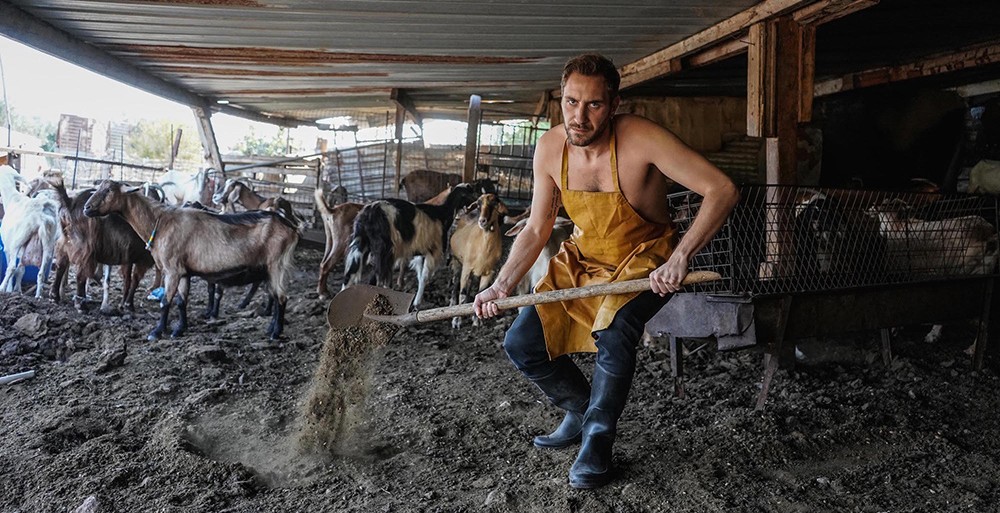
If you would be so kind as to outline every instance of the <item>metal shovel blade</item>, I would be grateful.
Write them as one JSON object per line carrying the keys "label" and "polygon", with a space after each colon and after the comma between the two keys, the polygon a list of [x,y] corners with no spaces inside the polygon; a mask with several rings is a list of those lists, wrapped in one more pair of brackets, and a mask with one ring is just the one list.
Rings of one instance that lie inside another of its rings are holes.
{"label": "metal shovel blade", "polygon": [[368,285],[353,285],[339,292],[331,301],[328,308],[328,323],[331,328],[337,328],[359,326],[373,321],[365,318],[364,314],[367,308],[375,301],[376,297],[381,295],[388,299],[394,315],[401,315],[407,313],[412,302],[414,294]]}

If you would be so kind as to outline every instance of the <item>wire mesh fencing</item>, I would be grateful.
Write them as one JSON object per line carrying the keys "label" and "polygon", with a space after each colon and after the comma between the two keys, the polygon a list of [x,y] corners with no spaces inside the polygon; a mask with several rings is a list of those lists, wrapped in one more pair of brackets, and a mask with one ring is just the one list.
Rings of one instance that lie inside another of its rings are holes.
{"label": "wire mesh fencing", "polygon": [[[695,287],[694,291],[750,295],[809,292],[991,275],[998,274],[998,201],[996,197],[952,194],[895,192],[767,185],[742,187],[740,201],[716,237],[693,259],[692,269],[717,271],[725,277],[724,281]],[[691,192],[681,192],[668,197],[678,231],[685,233],[701,205],[701,197]]]}
{"label": "wire mesh fencing", "polygon": [[[485,116],[478,129],[477,138],[476,167],[476,179],[487,178],[496,182],[498,196],[507,204],[517,207],[526,207],[530,202],[533,185],[532,163],[535,146],[539,137],[548,130],[547,125],[539,125],[532,115],[491,111],[492,116]],[[508,117],[500,122],[495,119],[502,114]]]}

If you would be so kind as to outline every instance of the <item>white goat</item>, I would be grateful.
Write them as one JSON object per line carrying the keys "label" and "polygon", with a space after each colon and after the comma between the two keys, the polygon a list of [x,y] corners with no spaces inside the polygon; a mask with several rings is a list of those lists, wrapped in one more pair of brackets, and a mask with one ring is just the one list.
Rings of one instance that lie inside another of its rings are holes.
{"label": "white goat", "polygon": [[7,260],[7,269],[3,280],[0,284],[0,292],[21,291],[20,277],[24,263],[20,260],[30,239],[36,235],[42,246],[42,262],[36,280],[35,298],[41,298],[44,278],[50,269],[56,243],[60,234],[59,215],[59,203],[46,197],[30,198],[16,189],[16,181],[25,182],[24,178],[8,165],[0,166],[0,196],[4,200],[5,210],[4,222],[0,227],[0,237],[4,242],[4,249]]}
{"label": "white goat", "polygon": [[[982,217],[973,215],[930,221],[904,217],[902,213],[910,207],[902,200],[890,200],[872,208],[879,221],[879,232],[886,242],[887,271],[925,278],[968,275],[982,275],[994,273],[1000,252],[997,229]],[[925,337],[925,342],[934,343],[940,338],[942,325],[935,325]]]}
{"label": "white goat", "polygon": [[[527,273],[518,284],[517,290],[518,294],[530,293],[535,286],[547,272],[549,261],[560,249],[562,243],[569,238],[575,228],[573,222],[567,218],[557,217],[555,220],[553,230],[541,252]],[[511,228],[504,234],[509,237],[514,237],[523,230],[527,222],[527,216],[524,216]]]}
{"label": "white goat", "polygon": [[206,196],[206,190],[207,176],[204,170],[192,174],[174,170],[169,170],[157,177],[156,182],[162,188],[167,203],[173,205],[182,205],[186,202],[199,202],[205,205],[208,201],[211,195]]}

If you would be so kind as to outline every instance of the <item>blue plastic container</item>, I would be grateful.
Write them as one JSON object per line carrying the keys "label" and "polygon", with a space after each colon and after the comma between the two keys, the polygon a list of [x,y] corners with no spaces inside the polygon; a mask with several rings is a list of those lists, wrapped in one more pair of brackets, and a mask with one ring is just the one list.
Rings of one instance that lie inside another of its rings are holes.
{"label": "blue plastic container", "polygon": [[[32,283],[37,282],[38,266],[26,266],[24,275],[22,279],[22,287],[25,282]],[[2,237],[0,237],[0,282],[4,279],[6,271],[7,265],[6,255],[4,251],[4,247]]]}

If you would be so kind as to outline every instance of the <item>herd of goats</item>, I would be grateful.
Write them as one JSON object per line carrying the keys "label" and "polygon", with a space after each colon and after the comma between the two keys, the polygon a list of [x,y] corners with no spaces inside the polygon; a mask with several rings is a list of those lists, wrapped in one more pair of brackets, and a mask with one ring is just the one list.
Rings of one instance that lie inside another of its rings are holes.
{"label": "herd of goats", "polygon": [[[216,318],[224,288],[252,285],[240,307],[246,306],[261,283],[267,285],[270,320],[266,333],[272,340],[281,337],[287,299],[286,278],[293,265],[293,254],[304,225],[285,198],[261,198],[245,181],[229,179],[210,196],[221,211],[205,207],[205,178],[169,171],[156,182],[135,186],[109,180],[70,196],[58,171],[29,182],[9,166],[0,166],[0,236],[7,262],[0,292],[20,292],[26,266],[38,266],[34,295],[41,299],[49,271],[56,270],[48,297],[58,302],[70,266],[76,271],[75,307],[82,311],[87,285],[103,270],[104,291],[101,310],[110,312],[109,287],[111,266],[119,266],[122,283],[121,310],[134,310],[134,299],[139,283],[151,268],[156,272],[152,290],[162,290],[159,321],[147,337],[154,341],[167,331],[171,306],[177,305],[180,319],[169,333],[175,338],[186,331],[191,276],[206,281],[209,293],[205,317]],[[319,270],[318,294],[327,298],[327,278],[337,264],[344,261],[344,286],[361,281],[365,266],[373,268],[372,283],[389,287],[395,268],[400,267],[399,283],[408,264],[417,274],[418,289],[413,305],[419,308],[430,274],[448,259],[454,272],[451,302],[467,302],[473,275],[482,289],[490,282],[502,256],[504,224],[513,225],[506,233],[515,234],[523,225],[523,218],[511,218],[489,179],[451,185],[447,174],[418,170],[407,175],[406,194],[417,202],[387,198],[364,205],[347,201],[346,189],[316,190],[314,199],[325,226],[326,246]],[[544,271],[544,262],[570,234],[566,222],[562,222],[532,276]],[[238,203],[245,211],[233,212]]]}
{"label": "herd of goats", "polygon": [[[58,172],[28,182],[12,168],[0,165],[0,236],[7,262],[0,292],[20,292],[25,265],[38,266],[34,296],[40,298],[53,261],[56,270],[49,296],[57,302],[71,265],[76,273],[75,307],[81,311],[87,285],[103,266],[104,292],[101,311],[109,311],[110,266],[120,266],[123,296],[119,308],[133,310],[137,287],[149,269],[157,271],[152,289],[162,288],[159,321],[147,338],[159,339],[167,328],[171,305],[178,305],[179,321],[169,334],[180,337],[186,329],[191,277],[199,277],[208,284],[207,318],[217,318],[224,288],[251,285],[239,308],[247,306],[260,284],[267,285],[270,320],[266,333],[273,340],[282,335],[287,297],[286,280],[303,224],[286,199],[261,197],[244,181],[232,178],[210,191],[204,177],[168,171],[153,184],[134,186],[109,180],[70,196]],[[387,198],[364,204],[347,201],[347,191],[339,186],[330,192],[317,187],[314,198],[325,228],[325,251],[319,267],[317,294],[326,299],[330,272],[343,261],[343,287],[360,281],[370,266],[370,282],[382,287],[392,287],[393,273],[399,268],[396,287],[401,289],[407,267],[416,272],[417,288],[412,307],[422,307],[425,289],[433,272],[447,261],[452,272],[450,304],[460,304],[490,283],[512,238],[524,227],[527,211],[512,217],[489,179],[460,184],[460,176],[421,170],[409,173],[403,181],[408,200]],[[937,275],[991,274],[997,271],[997,228],[979,215],[926,221],[887,201],[868,215],[855,215],[835,205],[850,199],[812,191],[797,198],[793,220],[807,235],[796,235],[799,260],[813,262],[808,275],[847,275],[857,280],[870,265],[871,244],[864,243],[864,232],[880,240],[887,262]],[[558,217],[548,242],[517,290],[526,293],[545,271],[549,259],[574,230],[570,220]],[[764,259],[757,280],[773,279],[774,267]],[[209,197],[221,212],[202,205]],[[868,260],[850,266],[857,254]],[[868,231],[859,220],[877,225]],[[246,210],[235,213],[235,204]]]}

